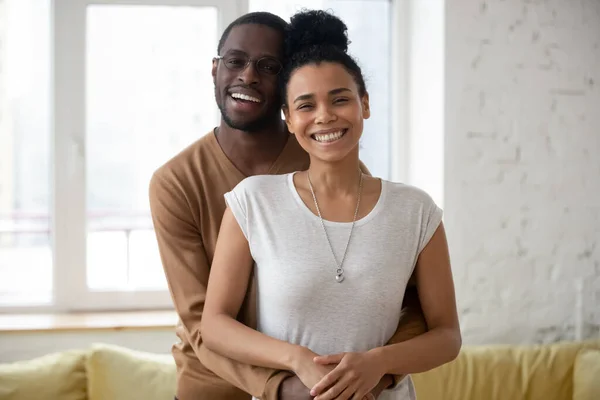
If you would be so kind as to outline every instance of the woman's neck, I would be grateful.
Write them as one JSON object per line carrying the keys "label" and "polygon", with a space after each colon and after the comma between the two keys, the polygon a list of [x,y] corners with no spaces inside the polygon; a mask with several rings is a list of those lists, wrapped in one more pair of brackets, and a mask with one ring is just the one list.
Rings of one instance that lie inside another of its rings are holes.
{"label": "woman's neck", "polygon": [[354,156],[350,153],[346,158],[337,162],[328,162],[311,157],[311,162],[308,171],[309,176],[315,191],[320,192],[328,196],[351,195],[356,195],[361,173],[358,155]]}

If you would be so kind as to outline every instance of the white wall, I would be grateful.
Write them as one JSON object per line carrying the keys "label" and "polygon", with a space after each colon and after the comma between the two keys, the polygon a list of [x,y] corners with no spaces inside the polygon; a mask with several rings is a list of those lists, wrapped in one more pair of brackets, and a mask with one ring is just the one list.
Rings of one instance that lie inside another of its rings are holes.
{"label": "white wall", "polygon": [[455,0],[446,3],[446,49],[445,214],[465,343],[497,342],[513,343],[550,341],[598,336],[600,323],[600,121],[600,1],[528,0],[493,1]]}
{"label": "white wall", "polygon": [[117,345],[137,350],[163,354],[169,354],[172,346],[178,340],[173,330],[160,330],[155,330],[94,331],[85,332],[11,333],[0,334],[0,363],[29,359],[55,352],[72,349],[83,349],[88,348],[95,343],[105,343]]}

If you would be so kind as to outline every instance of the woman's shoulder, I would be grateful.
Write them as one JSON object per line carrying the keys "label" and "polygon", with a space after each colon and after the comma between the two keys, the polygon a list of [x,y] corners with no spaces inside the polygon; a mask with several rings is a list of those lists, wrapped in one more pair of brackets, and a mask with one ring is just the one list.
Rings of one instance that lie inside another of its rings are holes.
{"label": "woman's shoulder", "polygon": [[248,189],[260,188],[266,186],[279,185],[287,180],[289,174],[282,175],[255,175],[249,176],[245,178],[239,183],[238,183],[237,187],[242,187]]}
{"label": "woman's shoulder", "polygon": [[290,174],[286,174],[282,175],[256,175],[245,178],[234,187],[231,192],[233,192],[239,199],[244,198],[250,200],[257,200],[274,199],[279,198],[278,194],[287,190],[287,182]]}
{"label": "woman's shoulder", "polygon": [[401,201],[404,203],[410,203],[421,206],[429,206],[436,205],[431,195],[423,189],[416,186],[404,183],[388,181],[389,180],[382,180],[388,189],[388,195],[394,202]]}

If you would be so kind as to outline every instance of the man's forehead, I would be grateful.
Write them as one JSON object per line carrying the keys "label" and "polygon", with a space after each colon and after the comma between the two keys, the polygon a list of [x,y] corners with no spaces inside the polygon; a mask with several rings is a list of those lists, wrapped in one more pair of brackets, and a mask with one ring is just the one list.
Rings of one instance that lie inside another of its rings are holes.
{"label": "man's forehead", "polygon": [[262,56],[267,55],[274,56],[278,56],[282,53],[283,47],[283,35],[276,30],[265,25],[255,24],[244,24],[233,27],[223,45],[222,54],[233,51],[243,52],[251,56]]}

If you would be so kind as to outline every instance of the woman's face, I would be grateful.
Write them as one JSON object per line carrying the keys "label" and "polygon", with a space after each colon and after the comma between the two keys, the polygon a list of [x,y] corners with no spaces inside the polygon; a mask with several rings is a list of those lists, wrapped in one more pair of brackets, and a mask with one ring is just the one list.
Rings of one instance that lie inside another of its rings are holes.
{"label": "woman's face", "polygon": [[287,87],[287,106],[284,111],[289,131],[294,133],[300,145],[312,156],[324,161],[333,162],[342,160],[357,147],[363,130],[363,120],[370,117],[368,95],[360,96],[358,87],[353,77],[340,63],[325,62],[318,65],[306,65],[298,69],[292,74]]}

